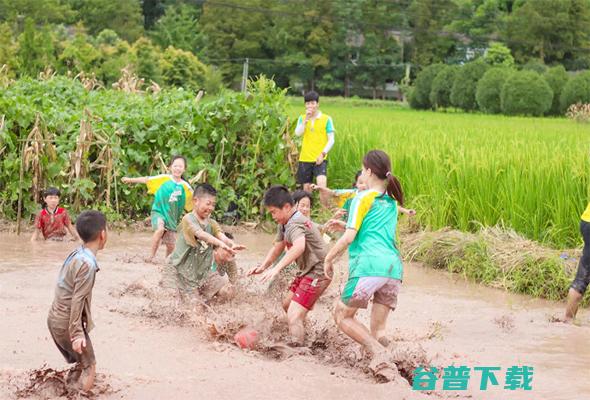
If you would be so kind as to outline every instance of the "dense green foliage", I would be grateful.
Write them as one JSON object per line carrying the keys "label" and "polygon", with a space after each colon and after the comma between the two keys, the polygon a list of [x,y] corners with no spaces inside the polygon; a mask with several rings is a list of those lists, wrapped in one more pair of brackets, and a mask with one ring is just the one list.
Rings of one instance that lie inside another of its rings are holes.
{"label": "dense green foliage", "polygon": [[[60,72],[94,72],[107,85],[113,82],[113,69],[130,63],[138,71],[147,60],[136,57],[135,43],[139,38],[150,39],[155,45],[155,59],[161,59],[168,46],[191,52],[205,65],[219,67],[224,85],[239,88],[244,60],[248,57],[250,75],[266,74],[273,77],[280,87],[291,87],[297,90],[315,88],[326,94],[357,95],[379,97],[386,93],[386,84],[412,78],[421,70],[432,63],[463,64],[481,56],[491,66],[562,65],[569,71],[590,68],[590,0],[418,0],[396,1],[368,0],[230,0],[222,1],[164,0],[0,0],[0,65],[7,64],[15,77],[36,75],[48,66]],[[117,51],[98,49],[96,39],[107,28],[132,48],[131,53],[112,42]],[[467,109],[475,103],[472,96],[467,96],[460,106]],[[75,37],[81,32],[87,34],[74,44]],[[36,34],[24,32],[33,25]],[[70,54],[61,57],[66,46]],[[79,46],[82,54],[73,54]]]}
{"label": "dense green foliage", "polygon": [[590,71],[586,71],[579,74],[570,79],[565,85],[561,94],[561,104],[562,110],[566,110],[571,104],[581,103],[583,104],[590,103]]}
{"label": "dense green foliage", "polygon": [[451,92],[457,73],[460,70],[455,66],[446,66],[440,70],[432,82],[431,92],[429,98],[431,103],[434,108],[445,108],[451,106]]}
{"label": "dense green foliage", "polygon": [[477,83],[485,73],[489,67],[485,62],[478,60],[464,65],[456,75],[451,92],[450,100],[453,105],[466,111],[472,111],[477,108],[476,95]]}
{"label": "dense green foliage", "polygon": [[547,112],[551,108],[553,96],[553,92],[550,86],[541,75],[533,71],[518,71],[511,74],[506,80],[502,88],[501,96],[502,112],[508,115],[531,115],[540,116]]}
{"label": "dense green foliage", "polygon": [[[121,215],[134,218],[147,214],[152,199],[146,195],[146,188],[121,185],[120,177],[162,173],[162,164],[174,154],[184,154],[189,161],[186,176],[189,180],[202,170],[207,172],[208,180],[220,190],[218,209],[222,212],[234,200],[243,218],[254,218],[258,215],[261,196],[270,183],[292,183],[292,173],[286,166],[282,134],[286,119],[284,109],[285,97],[272,80],[262,78],[250,84],[250,95],[228,92],[209,102],[195,101],[194,93],[181,89],[167,89],[157,93],[130,93],[114,90],[86,90],[81,83],[71,79],[57,77],[45,81],[22,79],[0,91],[0,109],[5,115],[5,126],[0,132],[0,188],[0,212],[9,219],[16,216],[22,139],[54,140],[52,141],[27,141],[23,189],[25,217],[29,217],[40,207],[35,202],[41,189],[51,185],[60,187],[64,191],[63,202],[74,208],[89,206],[119,211]],[[93,141],[85,148],[79,141]]]}
{"label": "dense green foliage", "polygon": [[[400,178],[410,206],[418,211],[417,219],[423,226],[435,229],[450,226],[463,231],[476,231],[482,226],[502,225],[511,228],[531,239],[561,247],[580,244],[579,218],[588,202],[588,127],[562,118],[543,119],[477,114],[424,112],[392,107],[351,107],[341,102],[333,103],[326,98],[321,101],[321,110],[333,117],[337,132],[336,143],[332,151],[328,185],[334,188],[348,188],[365,152],[374,148],[384,149],[392,156],[394,173]],[[302,106],[298,100],[290,110],[291,116],[301,112]]]}
{"label": "dense green foliage", "polygon": [[503,67],[496,67],[488,70],[479,81],[477,85],[476,96],[476,100],[480,110],[486,113],[495,114],[501,113],[502,109],[501,104],[501,93],[504,84],[509,75],[513,72],[511,69]]}
{"label": "dense green foliage", "polygon": [[424,109],[428,109],[433,107],[430,98],[430,94],[432,90],[432,84],[438,73],[446,67],[442,64],[433,64],[423,69],[416,79],[415,85],[409,99],[410,104],[413,108]]}

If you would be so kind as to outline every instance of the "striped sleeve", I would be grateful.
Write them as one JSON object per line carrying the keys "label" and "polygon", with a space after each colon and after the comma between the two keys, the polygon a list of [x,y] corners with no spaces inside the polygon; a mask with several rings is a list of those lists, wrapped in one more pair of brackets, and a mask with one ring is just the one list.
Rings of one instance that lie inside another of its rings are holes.
{"label": "striped sleeve", "polygon": [[334,192],[336,196],[336,200],[337,206],[338,208],[342,208],[347,200],[352,198],[356,195],[357,191],[356,189],[335,189]]}
{"label": "striped sleeve", "polygon": [[149,195],[150,194],[155,194],[162,185],[166,182],[172,179],[170,175],[165,174],[161,174],[159,175],[151,176],[149,177],[146,185],[147,185]]}
{"label": "striped sleeve", "polygon": [[369,211],[371,207],[376,196],[376,192],[366,192],[357,195],[352,201],[346,227],[348,229],[354,229],[358,232],[360,229],[364,219]]}
{"label": "striped sleeve", "polygon": [[329,134],[334,132],[335,131],[333,122],[331,117],[328,117],[326,124],[326,133],[328,133]]}

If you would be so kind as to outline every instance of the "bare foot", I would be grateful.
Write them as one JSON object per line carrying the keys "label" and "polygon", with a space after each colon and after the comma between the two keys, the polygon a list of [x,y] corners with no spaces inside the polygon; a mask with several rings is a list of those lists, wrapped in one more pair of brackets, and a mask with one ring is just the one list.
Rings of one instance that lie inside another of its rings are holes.
{"label": "bare foot", "polygon": [[400,375],[398,370],[395,364],[391,361],[386,353],[382,353],[373,357],[369,365],[369,369],[373,374],[377,381],[381,383],[392,382],[401,382],[405,381],[409,385],[405,379]]}

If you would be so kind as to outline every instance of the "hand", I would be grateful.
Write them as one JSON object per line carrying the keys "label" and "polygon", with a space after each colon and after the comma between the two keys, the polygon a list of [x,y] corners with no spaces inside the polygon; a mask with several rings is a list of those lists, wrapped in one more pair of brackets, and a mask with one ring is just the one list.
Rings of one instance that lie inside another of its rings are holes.
{"label": "hand", "polygon": [[271,281],[277,276],[280,271],[276,268],[272,268],[263,273],[265,274],[263,274],[261,277],[261,282],[264,283]]}
{"label": "hand", "polygon": [[261,264],[257,264],[257,265],[253,267],[248,271],[247,276],[249,276],[259,274],[263,272],[266,268]]}
{"label": "hand", "polygon": [[319,186],[315,184],[312,183],[310,186],[310,187],[312,191],[314,190],[318,190],[319,188]]}
{"label": "hand", "polygon": [[238,251],[245,250],[246,248],[246,246],[241,244],[237,244],[233,243],[231,247],[233,249],[231,250]]}
{"label": "hand", "polygon": [[225,243],[221,242],[223,243],[219,246],[220,248],[229,252],[233,255],[235,255],[235,250],[231,247]]}
{"label": "hand", "polygon": [[325,227],[326,231],[333,232],[342,232],[346,230],[346,224],[344,221],[334,219],[328,220],[324,226]]}
{"label": "hand", "polygon": [[83,350],[86,346],[86,342],[85,338],[77,338],[79,339],[75,339],[72,343],[72,347],[74,351],[80,354],[82,354]]}
{"label": "hand", "polygon": [[409,209],[408,211],[408,215],[411,216],[411,217],[416,215],[416,211],[413,209]]}
{"label": "hand", "polygon": [[316,165],[321,165],[324,160],[324,153],[322,153],[317,157],[316,161]]}
{"label": "hand", "polygon": [[131,182],[130,178],[126,177],[122,177],[121,180],[122,183],[127,184],[131,183]]}
{"label": "hand", "polygon": [[333,266],[333,262],[330,260],[325,260],[324,263],[324,272],[325,276],[329,279],[332,279],[333,275],[333,270],[334,270]]}
{"label": "hand", "polygon": [[347,215],[347,211],[344,209],[338,209],[333,215],[333,219],[339,219]]}

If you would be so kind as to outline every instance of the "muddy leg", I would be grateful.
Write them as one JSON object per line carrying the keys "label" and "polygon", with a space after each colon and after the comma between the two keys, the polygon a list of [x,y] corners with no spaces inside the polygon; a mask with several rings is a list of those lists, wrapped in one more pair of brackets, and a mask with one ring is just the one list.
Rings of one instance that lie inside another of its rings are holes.
{"label": "muddy leg", "polygon": [[84,369],[81,374],[79,381],[81,390],[86,392],[88,391],[93,387],[95,379],[96,373],[96,366],[97,365],[93,364],[92,365]]}
{"label": "muddy leg", "polygon": [[366,327],[355,319],[355,315],[359,308],[348,307],[338,299],[335,310],[334,315],[336,323],[339,329],[354,340],[360,344],[369,352],[373,355],[383,352],[384,350],[380,343],[374,338]]}
{"label": "muddy leg", "polygon": [[288,324],[291,337],[291,343],[294,345],[303,345],[304,341],[305,334],[304,323],[308,310],[302,306],[298,303],[291,301],[288,308],[287,313]]}
{"label": "muddy leg", "polygon": [[580,303],[582,299],[583,295],[576,290],[572,288],[570,288],[568,293],[566,307],[564,322],[568,323],[572,323],[575,317]]}
{"label": "muddy leg", "polygon": [[284,309],[285,313],[288,313],[289,306],[290,306],[293,295],[293,292],[289,291],[287,295],[285,297],[282,302],[282,308]]}
{"label": "muddy leg", "polygon": [[152,235],[151,252],[149,258],[145,261],[152,262],[155,257],[156,254],[159,247],[160,246],[162,237],[165,231],[163,224],[161,224],[163,225],[156,230],[155,229],[153,236]]}
{"label": "muddy leg", "polygon": [[382,304],[373,303],[371,314],[370,328],[372,336],[383,346],[386,347],[389,345],[389,339],[387,339],[385,335],[386,325],[387,318],[390,312],[390,307]]}

